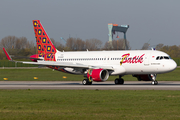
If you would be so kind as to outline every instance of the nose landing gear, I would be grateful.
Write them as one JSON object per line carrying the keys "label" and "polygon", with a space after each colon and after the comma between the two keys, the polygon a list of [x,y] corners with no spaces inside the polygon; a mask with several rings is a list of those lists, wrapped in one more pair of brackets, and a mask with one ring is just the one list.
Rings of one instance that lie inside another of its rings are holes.
{"label": "nose landing gear", "polygon": [[153,80],[151,84],[153,85],[157,85],[158,83],[159,82],[155,80],[154,82]]}
{"label": "nose landing gear", "polygon": [[155,85],[159,84],[158,83],[158,81],[156,81],[156,78],[157,74],[151,74],[152,83],[150,84]]}

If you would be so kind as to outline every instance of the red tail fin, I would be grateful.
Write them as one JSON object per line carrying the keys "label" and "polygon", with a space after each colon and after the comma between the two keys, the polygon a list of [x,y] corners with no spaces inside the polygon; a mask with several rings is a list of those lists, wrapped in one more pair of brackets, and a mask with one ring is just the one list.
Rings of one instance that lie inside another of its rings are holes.
{"label": "red tail fin", "polygon": [[37,47],[39,57],[43,57],[45,59],[43,60],[50,61],[55,61],[55,54],[57,51],[55,47],[48,36],[45,30],[41,24],[39,20],[33,20],[33,23],[35,35]]}

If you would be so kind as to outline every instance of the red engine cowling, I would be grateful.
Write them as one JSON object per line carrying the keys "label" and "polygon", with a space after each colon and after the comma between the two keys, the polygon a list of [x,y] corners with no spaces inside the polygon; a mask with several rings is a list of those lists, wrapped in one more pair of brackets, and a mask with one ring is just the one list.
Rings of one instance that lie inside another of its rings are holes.
{"label": "red engine cowling", "polygon": [[133,77],[136,77],[139,81],[143,80],[141,81],[151,81],[155,79],[156,75],[157,74],[146,74],[144,75],[133,75]]}
{"label": "red engine cowling", "polygon": [[89,69],[87,73],[87,78],[97,82],[102,82],[106,81],[109,77],[109,72],[105,69]]}

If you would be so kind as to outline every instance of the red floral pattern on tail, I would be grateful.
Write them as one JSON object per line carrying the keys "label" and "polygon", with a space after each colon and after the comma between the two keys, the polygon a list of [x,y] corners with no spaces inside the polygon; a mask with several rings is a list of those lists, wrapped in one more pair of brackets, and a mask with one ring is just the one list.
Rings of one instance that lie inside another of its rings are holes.
{"label": "red floral pattern on tail", "polygon": [[34,28],[35,36],[37,47],[39,57],[43,57],[45,61],[56,61],[55,56],[55,54],[57,51],[55,47],[48,36],[45,30],[41,24],[39,20],[33,20],[33,24]]}

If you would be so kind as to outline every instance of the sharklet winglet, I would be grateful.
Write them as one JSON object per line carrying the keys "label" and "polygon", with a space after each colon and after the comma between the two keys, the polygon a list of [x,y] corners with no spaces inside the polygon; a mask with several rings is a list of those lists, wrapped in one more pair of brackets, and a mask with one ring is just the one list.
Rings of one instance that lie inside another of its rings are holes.
{"label": "sharklet winglet", "polygon": [[8,60],[11,61],[13,61],[11,57],[5,49],[4,47],[3,49],[4,51]]}

